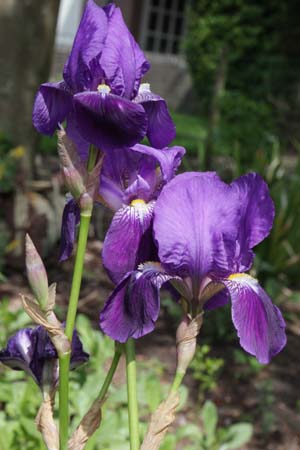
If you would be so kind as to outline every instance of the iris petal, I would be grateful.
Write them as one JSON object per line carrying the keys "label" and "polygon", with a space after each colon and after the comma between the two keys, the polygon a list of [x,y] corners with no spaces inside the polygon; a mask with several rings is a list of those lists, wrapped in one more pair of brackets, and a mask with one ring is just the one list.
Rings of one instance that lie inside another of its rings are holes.
{"label": "iris petal", "polygon": [[[87,4],[82,17],[74,42],[72,49],[64,68],[64,79],[74,93],[94,87],[95,82],[94,78],[97,71],[95,67],[96,59],[101,53],[107,33],[108,25],[108,21],[107,16],[104,10],[95,4],[94,0],[88,0]],[[99,79],[99,72],[96,77]],[[98,70],[101,69],[98,65]]]}
{"label": "iris petal", "polygon": [[247,270],[251,267],[253,258],[253,253],[251,249],[262,241],[269,233],[273,224],[274,214],[274,205],[269,193],[268,186],[258,174],[254,173],[250,173],[242,176],[233,182],[231,186],[239,195],[239,202],[241,210],[241,219],[236,249],[236,265],[234,269],[237,272],[243,272]]}
{"label": "iris petal", "polygon": [[215,173],[188,173],[177,176],[165,186],[156,203],[154,211],[154,233],[158,246],[160,259],[169,272],[183,278],[189,277],[193,280],[195,298],[197,298],[202,277],[210,273],[219,274],[229,270],[234,256],[239,212],[236,202],[237,196],[230,187],[221,181]]}
{"label": "iris petal", "polygon": [[102,253],[103,263],[111,278],[115,283],[119,282],[122,277],[128,272],[134,270],[138,264],[148,258],[149,247],[151,240],[150,238],[148,243],[143,241],[144,245],[140,249],[143,237],[150,228],[152,224],[153,210],[153,202],[146,204],[142,202],[134,206],[126,206],[117,211],[113,219],[105,238]]}
{"label": "iris petal", "polygon": [[66,132],[68,136],[71,139],[75,145],[78,152],[83,162],[88,160],[90,144],[82,137],[77,127],[75,116],[73,111],[68,115],[67,122]]}
{"label": "iris petal", "polygon": [[244,274],[238,274],[223,282],[230,294],[232,303],[232,317],[234,325],[237,330],[241,345],[246,351],[255,356],[259,362],[265,364],[269,362],[272,357],[279,353],[286,344],[285,323],[279,310],[271,301],[266,293],[254,278]]}
{"label": "iris petal", "polygon": [[204,310],[207,311],[213,310],[217,308],[222,307],[229,303],[230,303],[230,297],[229,292],[225,289],[224,289],[219,292],[211,297],[210,299],[206,301],[203,307]]}
{"label": "iris petal", "polygon": [[133,95],[142,76],[149,68],[149,64],[141,50],[139,48],[124,22],[120,8],[113,8],[109,13],[107,37],[100,61],[101,65],[104,69],[107,81],[111,88],[113,93],[131,100]]}
{"label": "iris petal", "polygon": [[71,198],[66,205],[63,212],[61,232],[60,257],[60,261],[64,261],[70,257],[72,253],[75,239],[76,227],[79,223],[80,219],[80,210],[75,200]]}
{"label": "iris petal", "polygon": [[33,124],[39,132],[48,135],[52,135],[57,128],[58,124],[63,122],[72,108],[72,99],[71,95],[67,90],[64,82],[59,82],[57,83],[46,83],[41,85],[35,99],[32,117]]}
{"label": "iris petal", "polygon": [[102,94],[98,92],[85,92],[74,95],[75,112],[77,127],[84,139],[95,145],[102,150],[110,150],[114,148],[118,148],[129,147],[135,144],[145,136],[147,129],[147,117],[143,107],[123,98],[109,94]]}
{"label": "iris petal", "polygon": [[168,110],[167,105],[164,99],[158,95],[151,92],[150,89],[140,89],[138,94],[134,101],[137,103],[142,104],[148,116],[148,125],[147,136],[152,146],[156,148],[162,148],[168,146],[172,140],[176,137],[176,129]]}
{"label": "iris petal", "polygon": [[100,326],[105,333],[113,339],[121,342],[125,342],[131,337],[137,339],[153,331],[159,312],[160,306],[159,291],[163,284],[172,279],[169,275],[160,271],[155,267],[149,268],[127,274],[115,289],[107,301],[105,306],[100,315]]}

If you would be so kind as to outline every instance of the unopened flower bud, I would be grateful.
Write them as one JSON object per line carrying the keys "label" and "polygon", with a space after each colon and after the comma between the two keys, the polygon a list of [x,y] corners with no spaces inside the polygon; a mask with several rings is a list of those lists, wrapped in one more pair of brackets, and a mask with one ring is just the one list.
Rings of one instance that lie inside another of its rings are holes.
{"label": "unopened flower bud", "polygon": [[44,309],[46,308],[48,301],[48,280],[46,271],[43,263],[41,258],[38,253],[29,235],[27,233],[25,247],[26,245],[26,263],[27,275],[30,286],[35,298],[38,302],[41,308]]}
{"label": "unopened flower bud", "polygon": [[86,193],[85,181],[84,179],[87,174],[85,167],[80,159],[76,148],[73,142],[67,135],[63,129],[58,131],[58,151],[60,163],[63,173],[66,187],[75,199],[78,200],[82,194]]}
{"label": "unopened flower bud", "polygon": [[199,333],[202,323],[202,314],[200,314],[192,320],[185,316],[181,322],[177,330],[176,336],[177,350],[177,372],[185,373],[191,362],[195,354],[197,341],[197,337]]}
{"label": "unopened flower bud", "polygon": [[90,215],[93,208],[93,199],[88,193],[84,193],[80,198],[79,202],[79,206],[81,211],[84,215],[85,212],[87,215]]}
{"label": "unopened flower bud", "polygon": [[81,174],[76,170],[74,166],[73,167],[63,168],[63,171],[65,182],[66,187],[68,190],[76,200],[78,200],[82,194],[86,193],[86,189]]}

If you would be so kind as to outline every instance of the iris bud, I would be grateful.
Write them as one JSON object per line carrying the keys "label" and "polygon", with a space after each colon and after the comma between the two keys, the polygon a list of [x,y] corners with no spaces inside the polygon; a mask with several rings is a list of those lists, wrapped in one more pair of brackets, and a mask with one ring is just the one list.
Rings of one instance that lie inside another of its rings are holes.
{"label": "iris bud", "polygon": [[46,271],[43,262],[36,249],[29,235],[27,233],[25,247],[27,276],[30,286],[35,298],[39,304],[42,310],[45,310],[48,302],[48,280]]}
{"label": "iris bud", "polygon": [[82,194],[86,192],[85,180],[84,179],[86,172],[85,168],[81,161],[75,146],[71,139],[67,135],[63,129],[58,131],[58,152],[60,163],[64,177],[66,187],[75,199],[78,200]]}

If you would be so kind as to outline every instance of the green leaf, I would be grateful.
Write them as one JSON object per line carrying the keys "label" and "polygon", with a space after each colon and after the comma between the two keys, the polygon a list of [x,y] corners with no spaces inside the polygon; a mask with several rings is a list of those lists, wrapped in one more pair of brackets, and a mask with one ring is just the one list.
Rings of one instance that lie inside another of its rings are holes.
{"label": "green leaf", "polygon": [[218,414],[217,409],[215,405],[212,401],[206,401],[203,407],[202,412],[202,416],[204,432],[207,438],[207,444],[211,446],[215,439],[215,437],[218,418]]}
{"label": "green leaf", "polygon": [[246,423],[237,423],[228,428],[227,435],[226,441],[228,441],[222,445],[219,450],[232,450],[239,449],[243,445],[247,443],[251,439],[253,432],[253,425]]}

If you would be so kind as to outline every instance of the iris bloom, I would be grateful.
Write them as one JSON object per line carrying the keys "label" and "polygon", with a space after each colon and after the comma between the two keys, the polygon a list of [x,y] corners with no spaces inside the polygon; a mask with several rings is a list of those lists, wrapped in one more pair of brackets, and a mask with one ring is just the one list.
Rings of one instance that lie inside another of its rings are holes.
{"label": "iris bloom", "polygon": [[151,92],[149,84],[141,84],[141,79],[150,66],[143,53],[125,25],[120,9],[113,4],[101,8],[95,4],[93,0],[88,0],[71,52],[64,68],[63,81],[42,84],[36,96],[33,113],[33,124],[39,132],[48,135],[53,134],[59,124],[67,119],[67,133],[77,145],[83,158],[87,158],[89,144],[93,144],[104,151],[134,145],[147,135],[152,145],[158,148],[166,147],[175,136],[175,128],[164,100]]}
{"label": "iris bloom", "polygon": [[163,190],[155,205],[153,229],[161,264],[146,263],[140,266],[138,270],[127,273],[109,298],[101,315],[100,323],[103,330],[114,339],[123,342],[130,337],[137,338],[153,330],[159,311],[159,291],[163,283],[171,281],[181,294],[184,307],[190,317],[194,317],[203,310],[211,309],[224,305],[231,299],[233,325],[237,330],[241,346],[249,353],[256,356],[259,362],[266,363],[286,345],[285,324],[280,312],[256,280],[244,272],[251,268],[254,258],[253,247],[260,243],[269,233],[273,223],[274,207],[266,184],[259,175],[252,173],[239,178],[229,185],[222,182],[215,173],[185,173],[174,178]]}
{"label": "iris bloom", "polygon": [[115,213],[105,238],[102,253],[103,263],[113,281],[117,283],[127,272],[136,268],[138,264],[150,258],[155,257],[156,252],[152,237],[153,208],[163,186],[173,178],[185,152],[184,148],[176,146],[159,150],[138,144],[131,148],[120,152],[116,149],[105,158],[100,180],[100,196],[104,201]]}
{"label": "iris bloom", "polygon": [[[54,386],[58,383],[58,359],[56,350],[50,340],[46,331],[41,325],[33,329],[29,328],[22,329],[9,339],[6,349],[0,351],[0,362],[16,370],[23,370],[28,373],[41,388],[46,382]],[[72,370],[88,360],[89,356],[83,349],[81,342],[76,332],[74,332],[72,342],[71,365]]]}
{"label": "iris bloom", "polygon": [[[154,204],[163,186],[174,177],[176,170],[180,163],[185,151],[182,147],[172,147],[159,150],[148,146],[138,144],[133,147],[120,151],[116,149],[112,150],[105,156],[100,178],[99,201],[115,212],[114,216],[105,238],[102,255],[104,265],[113,281],[117,283],[128,271],[136,268],[139,263],[154,257],[155,250],[152,238],[152,225]],[[72,250],[75,237],[75,228],[79,221],[79,209],[75,202],[72,198],[65,208],[63,218],[61,248],[61,261],[69,257]]]}

